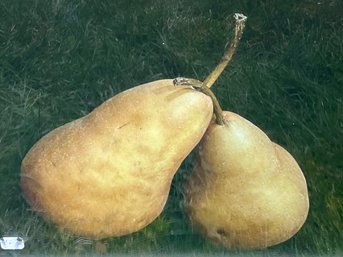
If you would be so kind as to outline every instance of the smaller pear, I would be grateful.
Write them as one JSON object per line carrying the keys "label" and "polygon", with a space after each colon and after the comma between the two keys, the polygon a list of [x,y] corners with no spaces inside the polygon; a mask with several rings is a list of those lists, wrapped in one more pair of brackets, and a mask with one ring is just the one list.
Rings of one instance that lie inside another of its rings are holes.
{"label": "smaller pear", "polygon": [[185,209],[194,228],[208,238],[228,248],[263,248],[278,244],[287,240],[297,233],[304,223],[308,214],[309,206],[308,192],[305,178],[299,166],[293,157],[282,147],[272,142],[264,132],[247,120],[235,113],[224,111],[222,113],[223,125],[218,125],[215,120],[212,121],[199,145],[194,167],[184,187],[185,201]]}

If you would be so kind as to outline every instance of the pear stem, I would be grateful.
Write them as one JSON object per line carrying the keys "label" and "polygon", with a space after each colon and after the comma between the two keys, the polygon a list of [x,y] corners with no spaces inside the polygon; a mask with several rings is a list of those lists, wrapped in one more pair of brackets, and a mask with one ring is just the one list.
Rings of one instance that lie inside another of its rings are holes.
{"label": "pear stem", "polygon": [[239,42],[243,34],[247,17],[242,14],[235,13],[234,17],[236,21],[235,26],[235,31],[234,38],[229,47],[224,54],[219,63],[215,68],[206,78],[203,83],[206,87],[210,88],[215,82],[221,74],[226,67],[230,62],[235,52]]}
{"label": "pear stem", "polygon": [[219,125],[224,125],[224,121],[222,113],[222,109],[215,95],[210,88],[209,89],[206,85],[202,84],[202,86],[198,88],[199,90],[200,91],[210,97],[213,103],[214,114],[215,114],[216,119],[216,123]]}
{"label": "pear stem", "polygon": [[187,78],[179,77],[174,79],[173,82],[176,87],[181,85],[185,86],[189,86],[205,94],[210,97],[213,103],[214,112],[216,119],[216,123],[219,125],[224,125],[224,121],[222,113],[222,109],[215,95],[210,88],[215,82],[232,59],[233,55],[235,52],[239,42],[242,36],[246,21],[247,17],[242,14],[235,13],[234,17],[236,21],[235,28],[235,33],[234,38],[229,47],[224,54],[221,60],[212,72],[208,75],[206,79],[202,82],[196,79]]}
{"label": "pear stem", "polygon": [[212,91],[211,89],[204,85],[204,83],[196,79],[180,77],[173,79],[173,82],[174,86],[188,86],[205,94],[211,98],[213,104],[214,112],[216,119],[216,123],[219,125],[224,125],[224,120],[222,114],[222,109],[215,95]]}

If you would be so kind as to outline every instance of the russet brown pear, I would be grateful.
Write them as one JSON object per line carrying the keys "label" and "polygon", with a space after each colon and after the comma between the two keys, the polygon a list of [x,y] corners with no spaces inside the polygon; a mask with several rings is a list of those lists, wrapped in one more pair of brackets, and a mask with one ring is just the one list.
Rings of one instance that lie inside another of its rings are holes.
{"label": "russet brown pear", "polygon": [[128,234],[139,230],[153,221],[161,212],[166,202],[173,176],[182,162],[203,136],[213,115],[212,102],[209,97],[188,87],[175,87],[172,80],[161,80],[134,87],[111,98],[85,116],[55,129],[43,137],[32,147],[23,160],[21,170],[21,186],[24,197],[34,210],[61,229],[69,231],[76,235],[97,239]]}
{"label": "russet brown pear", "polygon": [[264,132],[247,120],[235,113],[223,111],[224,125],[219,125],[213,120],[200,143],[194,168],[185,186],[185,209],[194,228],[208,238],[228,248],[263,248],[277,244],[287,240],[297,233],[304,223],[308,214],[309,202],[306,182],[302,172],[296,161],[285,149],[271,141]]}

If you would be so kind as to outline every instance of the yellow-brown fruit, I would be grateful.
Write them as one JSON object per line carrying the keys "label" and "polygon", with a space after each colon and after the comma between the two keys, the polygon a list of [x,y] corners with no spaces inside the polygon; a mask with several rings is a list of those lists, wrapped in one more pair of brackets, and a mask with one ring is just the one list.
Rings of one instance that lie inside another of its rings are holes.
{"label": "yellow-brown fruit", "polygon": [[61,229],[69,231],[76,235],[97,239],[128,234],[137,231],[152,222],[161,212],[166,202],[172,179],[180,164],[200,140],[207,128],[213,114],[211,98],[188,87],[179,86],[175,87],[172,80],[161,80],[134,87],[119,94],[106,101],[86,116],[66,124],[52,131],[39,140],[26,155],[22,163],[21,172],[21,186],[24,197],[34,210]]}
{"label": "yellow-brown fruit", "polygon": [[306,182],[302,172],[296,161],[285,149],[271,141],[264,132],[244,118],[234,113],[223,111],[224,125],[217,125],[213,120],[199,145],[195,166],[185,186],[185,207],[194,229],[200,232],[206,237],[228,248],[263,248],[280,243],[290,238],[302,227],[308,214],[309,202]]}

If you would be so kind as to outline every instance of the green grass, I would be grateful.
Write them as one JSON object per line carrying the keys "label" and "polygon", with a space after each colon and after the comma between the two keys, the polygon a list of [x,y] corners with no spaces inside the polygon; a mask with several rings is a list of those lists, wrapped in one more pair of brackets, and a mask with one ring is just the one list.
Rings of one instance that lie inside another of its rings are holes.
{"label": "green grass", "polygon": [[[121,1],[2,0],[0,4],[0,118],[0,235],[16,231],[28,239],[24,253],[40,252],[55,254],[88,253],[94,250],[94,242],[62,233],[29,211],[18,186],[21,161],[27,151],[40,137],[56,127],[88,113],[100,103],[119,92],[139,84],[163,78],[182,76],[204,79],[217,63],[233,31],[233,13],[242,12],[248,16],[247,26],[239,48],[230,66],[213,87],[224,109],[236,112],[252,121],[266,132],[272,140],[284,146],[295,156],[303,170],[308,182],[311,208],[307,222],[298,234],[287,242],[256,253],[284,252],[300,256],[304,253],[336,254],[343,251],[343,109],[342,104],[343,88],[343,3],[339,0],[314,1],[310,0],[239,1],[213,0],[192,1],[188,0]],[[110,252],[173,252],[234,253],[220,247],[214,246],[197,235],[193,234],[182,211],[182,195],[180,186],[191,166],[191,155],[181,167],[173,182],[169,200],[161,217],[140,232],[124,237],[104,240]]]}

